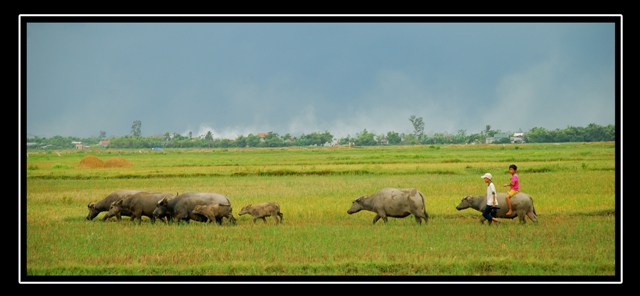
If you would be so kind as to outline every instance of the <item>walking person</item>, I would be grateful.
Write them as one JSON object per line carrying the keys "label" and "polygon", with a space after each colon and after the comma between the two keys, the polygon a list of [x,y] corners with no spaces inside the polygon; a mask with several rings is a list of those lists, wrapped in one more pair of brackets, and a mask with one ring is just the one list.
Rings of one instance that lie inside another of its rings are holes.
{"label": "walking person", "polygon": [[492,175],[489,173],[487,173],[481,176],[487,184],[487,196],[486,205],[482,213],[483,217],[489,221],[489,225],[491,225],[491,222],[495,222],[497,226],[500,222],[494,217],[493,217],[491,213],[494,208],[498,209],[497,193],[494,185],[492,182]]}
{"label": "walking person", "polygon": [[509,173],[511,174],[510,183],[508,184],[503,184],[503,188],[504,187],[510,186],[510,190],[508,192],[506,198],[507,205],[508,207],[508,212],[504,215],[508,216],[512,214],[512,204],[510,198],[512,197],[520,191],[520,186],[518,175],[516,174],[517,170],[517,166],[515,164],[511,164],[509,167]]}

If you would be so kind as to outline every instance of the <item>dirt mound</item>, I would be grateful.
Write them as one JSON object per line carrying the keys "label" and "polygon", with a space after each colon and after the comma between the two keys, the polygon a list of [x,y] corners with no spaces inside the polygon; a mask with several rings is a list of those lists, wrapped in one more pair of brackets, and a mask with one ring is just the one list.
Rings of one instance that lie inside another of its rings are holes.
{"label": "dirt mound", "polygon": [[104,167],[120,167],[133,166],[133,164],[129,161],[123,158],[117,157],[113,157],[115,158],[110,158],[105,161],[104,163]]}
{"label": "dirt mound", "polygon": [[95,156],[90,155],[83,158],[78,166],[78,167],[83,168],[97,168],[104,167],[104,163],[102,160]]}
{"label": "dirt mound", "polygon": [[104,161],[99,158],[95,156],[90,155],[83,158],[78,166],[80,168],[100,168],[107,167],[105,168],[117,167],[121,167],[134,166],[131,162],[123,158],[119,157],[110,158]]}

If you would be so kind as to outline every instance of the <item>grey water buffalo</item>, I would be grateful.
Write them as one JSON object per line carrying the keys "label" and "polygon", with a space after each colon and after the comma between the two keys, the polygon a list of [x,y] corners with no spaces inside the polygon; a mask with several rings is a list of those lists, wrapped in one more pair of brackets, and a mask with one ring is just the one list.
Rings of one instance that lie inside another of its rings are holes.
{"label": "grey water buffalo", "polygon": [[[87,206],[89,211],[86,220],[93,220],[100,212],[108,211],[112,202],[122,199],[135,194],[142,191],[140,190],[118,190],[109,194],[101,200],[97,202],[93,203],[89,203]],[[103,222],[109,217],[105,216],[102,220]],[[122,215],[129,216],[124,214]],[[120,217],[117,218],[120,219]]]}
{"label": "grey water buffalo", "polygon": [[394,188],[385,188],[380,190],[372,195],[363,195],[357,198],[352,202],[352,206],[347,211],[348,214],[353,214],[363,210],[374,212],[376,214],[372,221],[374,225],[381,217],[386,224],[388,221],[387,217],[403,218],[411,214],[413,214],[417,223],[421,224],[423,219],[426,225],[428,221],[428,216],[424,199],[424,195],[418,190],[414,188],[406,188],[402,189]]}
{"label": "grey water buffalo", "polygon": [[[228,197],[218,193],[206,192],[188,192],[172,197],[166,197],[156,203],[156,207],[153,212],[153,216],[159,217],[165,215],[169,215],[172,217],[172,221],[189,223],[192,220],[203,222],[207,222],[207,217],[200,214],[194,214],[193,210],[197,205],[218,204],[231,206],[231,203]],[[216,221],[218,224],[222,224],[222,218],[217,218]],[[231,223],[235,223],[235,219],[232,215]]]}
{"label": "grey water buffalo", "polygon": [[[238,214],[240,216],[246,214],[250,214],[253,218],[253,222],[255,223],[257,219],[262,219],[267,224],[265,217],[272,216],[274,220],[276,225],[282,223],[283,217],[283,213],[280,212],[280,207],[278,203],[272,202],[266,202],[253,205],[250,204],[242,208]],[[277,218],[280,217],[280,219]]]}
{"label": "grey water buffalo", "polygon": [[[141,222],[142,215],[150,218],[151,223],[155,223],[156,218],[153,214],[157,204],[161,200],[166,197],[172,197],[173,195],[169,193],[155,192],[138,192],[138,193],[116,201],[112,202],[109,211],[105,216],[107,219],[113,216],[120,218],[120,215],[126,215],[130,216],[130,221],[133,222],[137,221]],[[161,221],[165,222],[165,214],[158,217]]]}
{"label": "grey water buffalo", "polygon": [[207,205],[196,205],[193,210],[193,214],[198,214],[204,216],[208,219],[207,223],[212,223],[210,222],[216,221],[223,218],[227,218],[229,222],[235,223],[235,219],[232,214],[233,208],[229,205],[209,204]]}
{"label": "grey water buffalo", "polygon": [[[505,192],[498,192],[497,197],[498,207],[501,207],[496,211],[495,218],[503,218],[512,219],[518,217],[521,224],[522,223],[526,223],[525,217],[530,217],[528,218],[536,224],[538,221],[533,202],[533,198],[528,194],[520,192],[512,197],[511,196],[512,208],[513,213],[508,216],[505,215],[507,211],[506,194]],[[465,196],[456,207],[458,211],[463,210],[468,208],[472,208],[482,213],[486,204],[486,195],[481,196]],[[481,214],[480,219],[481,224],[486,220]]]}

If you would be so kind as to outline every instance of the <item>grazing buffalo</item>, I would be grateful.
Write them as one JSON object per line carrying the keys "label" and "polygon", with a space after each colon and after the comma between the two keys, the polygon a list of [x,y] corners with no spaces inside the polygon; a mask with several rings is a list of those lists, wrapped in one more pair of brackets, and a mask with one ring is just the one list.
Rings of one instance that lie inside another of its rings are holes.
{"label": "grazing buffalo", "polygon": [[[98,202],[94,203],[89,203],[87,207],[88,207],[89,212],[86,218],[88,220],[92,220],[100,213],[104,211],[108,211],[112,202],[122,199],[135,194],[142,191],[140,190],[118,190],[111,193]],[[105,216],[102,220],[104,221],[109,217]],[[118,221],[121,218],[118,216]],[[127,216],[129,215],[123,214],[121,214]]]}
{"label": "grazing buffalo", "polygon": [[[283,213],[280,212],[280,207],[278,203],[272,202],[267,202],[265,203],[261,203],[253,205],[250,204],[242,208],[238,215],[240,216],[246,214],[250,214],[253,218],[254,224],[258,218],[262,219],[266,224],[266,218],[264,217],[271,216],[274,218],[276,225],[282,222],[283,218]],[[278,221],[278,215],[281,218]]]}
{"label": "grazing buffalo", "polygon": [[193,214],[198,214],[204,216],[208,219],[207,223],[212,223],[210,222],[216,221],[223,218],[227,218],[229,222],[235,223],[235,219],[232,214],[232,207],[229,205],[211,204],[206,205],[196,205],[193,211],[192,210]]}
{"label": "grazing buffalo", "polygon": [[[157,217],[157,218],[164,215],[170,215],[173,221],[190,223],[188,222],[191,220],[206,222],[208,218],[200,214],[194,214],[193,210],[197,205],[218,204],[231,206],[231,202],[226,196],[217,193],[203,192],[187,192],[170,198],[166,197],[156,203],[156,207],[152,214]],[[222,218],[216,218],[216,223],[221,224],[222,222]],[[231,222],[235,222],[235,218],[233,218]]]}
{"label": "grazing buffalo", "polygon": [[[499,192],[497,195],[497,200],[499,208],[493,217],[511,219],[518,217],[521,223],[526,223],[525,216],[529,217],[529,219],[535,223],[538,221],[533,203],[533,200],[531,196],[525,193],[520,192],[512,197],[511,196],[512,209],[513,213],[508,216],[505,215],[507,211],[506,192]],[[461,200],[460,204],[456,206],[457,211],[469,208],[472,208],[482,213],[486,204],[486,195],[481,196],[466,196]],[[480,219],[481,224],[486,220],[481,214]]]}
{"label": "grazing buffalo", "polygon": [[[174,195],[167,193],[157,192],[153,193],[149,192],[138,192],[138,193],[116,201],[112,202],[110,209],[106,216],[107,219],[115,215],[119,220],[121,215],[126,215],[130,216],[130,221],[134,222],[135,221],[141,222],[141,217],[145,216],[150,218],[151,223],[155,223],[156,218],[153,214],[157,204],[161,200],[166,197],[171,197]],[[157,218],[164,222],[165,222],[164,215]]]}
{"label": "grazing buffalo", "polygon": [[421,225],[423,219],[427,223],[428,217],[424,200],[424,196],[421,192],[414,188],[396,189],[398,188],[384,188],[370,196],[366,194],[355,199],[347,213],[352,214],[356,213],[362,210],[365,210],[377,213],[373,220],[374,225],[381,217],[386,225],[388,217],[403,218],[411,214],[413,214],[417,223]]}

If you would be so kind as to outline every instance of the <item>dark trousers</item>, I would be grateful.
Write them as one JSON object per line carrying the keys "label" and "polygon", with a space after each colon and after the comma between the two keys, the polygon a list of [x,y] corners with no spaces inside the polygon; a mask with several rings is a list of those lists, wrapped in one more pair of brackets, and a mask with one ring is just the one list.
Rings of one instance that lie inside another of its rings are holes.
{"label": "dark trousers", "polygon": [[489,205],[486,205],[484,209],[482,214],[484,218],[485,218],[490,221],[492,221],[492,211],[493,207]]}

